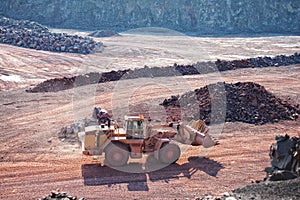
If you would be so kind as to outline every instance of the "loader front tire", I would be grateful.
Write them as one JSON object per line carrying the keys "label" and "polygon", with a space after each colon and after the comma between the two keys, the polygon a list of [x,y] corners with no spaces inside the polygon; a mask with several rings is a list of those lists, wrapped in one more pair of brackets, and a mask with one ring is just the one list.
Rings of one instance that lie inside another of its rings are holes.
{"label": "loader front tire", "polygon": [[111,144],[105,149],[105,162],[110,166],[116,167],[125,165],[128,161],[129,157],[129,152],[126,147],[127,146],[120,144],[121,145]]}
{"label": "loader front tire", "polygon": [[167,144],[166,144],[160,149],[159,154],[159,160],[164,163],[168,163],[169,164],[174,163],[179,159],[181,151],[180,150],[179,146],[175,144],[169,144],[171,143]]}

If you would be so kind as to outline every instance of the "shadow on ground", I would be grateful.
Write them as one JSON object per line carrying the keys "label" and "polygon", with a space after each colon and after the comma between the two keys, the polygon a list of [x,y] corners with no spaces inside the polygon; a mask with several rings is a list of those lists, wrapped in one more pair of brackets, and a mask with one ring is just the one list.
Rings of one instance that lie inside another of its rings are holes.
{"label": "shadow on ground", "polygon": [[106,185],[110,187],[111,185],[127,183],[128,191],[148,191],[149,189],[147,183],[147,174],[150,181],[154,182],[157,181],[163,181],[168,182],[175,179],[186,178],[190,179],[197,171],[201,171],[211,176],[215,177],[220,170],[224,168],[221,164],[215,161],[205,157],[189,157],[188,160],[190,162],[180,165],[176,163],[169,165],[161,169],[155,171],[147,172],[144,165],[141,163],[130,163],[125,167],[129,167],[137,172],[145,171],[141,173],[131,173],[117,170],[106,166],[102,166],[98,164],[86,164],[81,167],[82,171],[82,175],[84,180],[84,185],[89,186]]}

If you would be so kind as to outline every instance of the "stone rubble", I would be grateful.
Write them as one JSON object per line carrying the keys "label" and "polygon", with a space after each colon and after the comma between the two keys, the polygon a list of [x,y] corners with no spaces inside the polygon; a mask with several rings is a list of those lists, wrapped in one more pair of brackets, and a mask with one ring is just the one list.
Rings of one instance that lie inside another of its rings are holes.
{"label": "stone rubble", "polygon": [[265,180],[272,181],[287,180],[295,178],[300,176],[300,137],[291,137],[287,135],[277,135],[275,138],[276,142],[271,145],[269,154],[271,161],[271,167],[264,168],[267,173]]}
{"label": "stone rubble", "polygon": [[32,49],[48,51],[57,52],[63,52],[84,54],[88,54],[93,53],[102,46],[102,42],[97,42],[92,39],[87,37],[83,37],[76,35],[69,35],[65,33],[54,33],[50,32],[47,28],[35,22],[30,21],[26,20],[16,20],[8,18],[2,17],[0,20],[0,43],[8,44],[20,47],[28,48]]}
{"label": "stone rubble", "polygon": [[217,71],[218,69],[219,71],[234,70],[239,68],[260,67],[273,67],[290,65],[295,64],[300,64],[300,53],[295,53],[289,56],[283,55],[276,56],[273,58],[267,57],[263,57],[253,58],[242,60],[225,61],[207,62],[198,63],[191,65],[180,65],[174,64],[173,66],[163,67],[152,67],[144,66],[143,68],[131,70],[131,69],[112,71],[101,73],[96,72],[92,73],[69,77],[58,78],[47,80],[33,87],[26,90],[28,92],[55,92],[68,89],[75,87],[84,85],[101,83],[113,81],[117,81],[123,79],[132,79],[146,77],[162,77],[181,76],[188,75],[205,74]]}
{"label": "stone rubble", "polygon": [[[171,98],[165,99],[161,105],[163,105],[167,111],[168,117],[167,121],[180,120],[181,112],[183,112],[185,119],[190,120],[196,117],[204,120],[208,123],[213,122],[215,123],[224,121],[229,122],[238,122],[236,121],[259,125],[271,122],[272,123],[277,122],[280,120],[296,120],[300,112],[299,105],[292,106],[287,102],[276,97],[262,86],[252,82],[224,83],[218,83],[209,85],[184,94],[181,96],[172,96]],[[215,110],[212,117],[212,106],[213,105]]]}
{"label": "stone rubble", "polygon": [[85,198],[78,198],[75,196],[68,195],[66,192],[52,191],[51,194],[48,195],[44,197],[37,199],[40,200],[85,200]]}
{"label": "stone rubble", "polygon": [[218,59],[215,63],[219,71],[224,71],[237,69],[242,68],[258,68],[269,67],[276,66],[274,67],[281,66],[286,66],[300,63],[300,56],[299,52],[289,56],[282,55],[278,55],[272,58],[267,56],[263,57],[259,57],[246,59],[229,61],[219,60]]}
{"label": "stone rubble", "polygon": [[118,36],[120,35],[116,32],[112,30],[99,30],[95,31],[89,34],[88,36],[95,37],[101,37],[99,38],[104,37]]}
{"label": "stone rubble", "polygon": [[130,70],[119,70],[117,71],[113,71],[101,73],[93,72],[86,74],[71,77],[67,78],[68,77],[50,79],[40,83],[34,87],[32,88],[27,89],[26,92],[30,92],[34,93],[41,92],[56,92],[64,90],[71,89],[75,87],[92,84],[101,83],[112,81],[116,81],[121,79],[123,75],[124,75]]}
{"label": "stone rubble", "polygon": [[82,131],[84,131],[85,127],[93,125],[98,125],[98,123],[97,119],[93,118],[83,118],[85,119],[78,120],[73,123],[69,126],[62,127],[60,131],[58,133],[58,137],[61,139],[75,139],[77,142],[77,134]]}

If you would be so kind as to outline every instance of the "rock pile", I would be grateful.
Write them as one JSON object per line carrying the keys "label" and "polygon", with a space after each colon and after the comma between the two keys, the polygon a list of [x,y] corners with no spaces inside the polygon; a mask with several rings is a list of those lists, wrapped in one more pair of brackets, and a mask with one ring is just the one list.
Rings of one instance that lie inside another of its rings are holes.
{"label": "rock pile", "polygon": [[235,60],[231,61],[218,60],[215,62],[216,66],[220,72],[221,71],[232,70],[242,68],[260,68],[264,67],[281,66],[286,66],[300,63],[300,56],[299,52],[294,54],[289,56],[283,55],[279,55],[272,58],[272,57],[265,56],[267,57],[248,58],[250,59]]}
{"label": "rock pile", "polygon": [[85,200],[85,198],[78,198],[75,196],[68,195],[66,192],[52,191],[51,194],[48,195],[42,198],[39,198],[39,200]]}
{"label": "rock pile", "polygon": [[70,140],[74,139],[76,140],[78,135],[76,135],[80,132],[85,130],[85,127],[93,125],[99,125],[98,120],[93,118],[86,118],[76,121],[69,126],[62,127],[58,134],[58,138],[63,139],[70,139]]}
{"label": "rock pile", "polygon": [[88,36],[95,37],[107,37],[116,36],[120,35],[116,32],[112,30],[99,30],[95,31],[89,34]]}
{"label": "rock pile", "polygon": [[[186,93],[181,96],[173,96],[169,99],[165,99],[162,104],[165,108],[168,114],[168,121],[179,120],[181,115],[181,111],[180,106],[184,106],[185,117],[188,119],[195,116],[205,120],[207,122],[222,120],[222,116],[224,116],[226,122],[234,122],[239,121],[247,123],[259,125],[271,122],[277,122],[280,120],[293,120],[297,119],[300,112],[299,105],[294,106],[276,97],[262,86],[252,82],[239,82],[234,84],[220,83],[209,85],[191,92]],[[213,117],[212,115],[212,102],[216,110]],[[194,110],[197,106],[200,110]],[[223,105],[221,101],[226,101]]]}
{"label": "rock pile", "polygon": [[45,81],[41,83],[32,88],[27,89],[26,92],[30,92],[34,93],[41,92],[55,92],[69,89],[80,86],[92,84],[101,83],[120,80],[124,74],[125,74],[130,70],[119,70],[117,71],[113,71],[102,73],[93,72],[87,74],[70,77],[59,78],[51,79]]}
{"label": "rock pile", "polygon": [[146,77],[160,77],[181,76],[186,75],[205,74],[215,72],[217,68],[220,71],[232,70],[240,68],[255,67],[261,67],[274,66],[294,64],[300,64],[300,53],[296,53],[290,56],[280,55],[273,58],[265,57],[252,58],[244,60],[225,61],[207,62],[198,63],[191,65],[180,65],[174,64],[173,66],[163,67],[152,67],[144,66],[143,68],[131,70],[131,69],[107,72],[103,73],[92,73],[66,78],[67,77],[61,78],[51,79],[41,83],[32,88],[28,89],[27,92],[55,92],[59,91],[73,88],[75,86],[79,86],[98,83],[102,83],[112,81],[117,81],[121,79],[132,79]]}
{"label": "rock pile", "polygon": [[223,196],[219,197],[208,196],[202,197],[196,197],[195,200],[237,200],[233,195],[225,194]]}
{"label": "rock pile", "polygon": [[47,28],[37,23],[26,20],[15,20],[8,18],[2,17],[0,20],[0,43],[4,43],[21,47],[34,49],[39,50],[58,52],[67,52],[72,53],[87,54],[92,53],[98,48],[103,44],[92,39],[87,37],[83,37],[76,35],[69,35],[65,33],[54,33],[50,32]]}
{"label": "rock pile", "polygon": [[263,200],[284,199],[299,199],[300,197],[300,189],[299,185],[300,183],[300,178],[295,178],[297,179],[283,181],[271,182],[265,181],[267,182],[261,182],[257,184],[252,184],[233,190],[233,196],[237,199],[249,199],[258,200],[265,199]]}

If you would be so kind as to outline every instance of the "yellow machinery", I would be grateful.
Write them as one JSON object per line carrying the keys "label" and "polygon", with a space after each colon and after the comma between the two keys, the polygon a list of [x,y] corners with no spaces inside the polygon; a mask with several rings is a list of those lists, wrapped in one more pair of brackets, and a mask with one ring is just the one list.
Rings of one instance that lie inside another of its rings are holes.
{"label": "yellow machinery", "polygon": [[207,128],[202,120],[191,122],[190,125],[185,125],[181,123],[162,125],[144,125],[144,119],[142,115],[138,116],[125,116],[124,128],[120,128],[115,124],[110,124],[112,123],[96,125],[85,127],[85,131],[78,134],[81,141],[83,154],[88,155],[101,155],[104,151],[106,163],[111,166],[122,166],[128,162],[129,156],[132,158],[141,158],[144,153],[154,153],[154,157],[158,160],[164,163],[172,163],[177,161],[180,156],[180,147],[170,141],[174,140],[185,143],[189,143],[192,145],[202,145],[205,147],[210,147],[216,144],[207,133]]}

